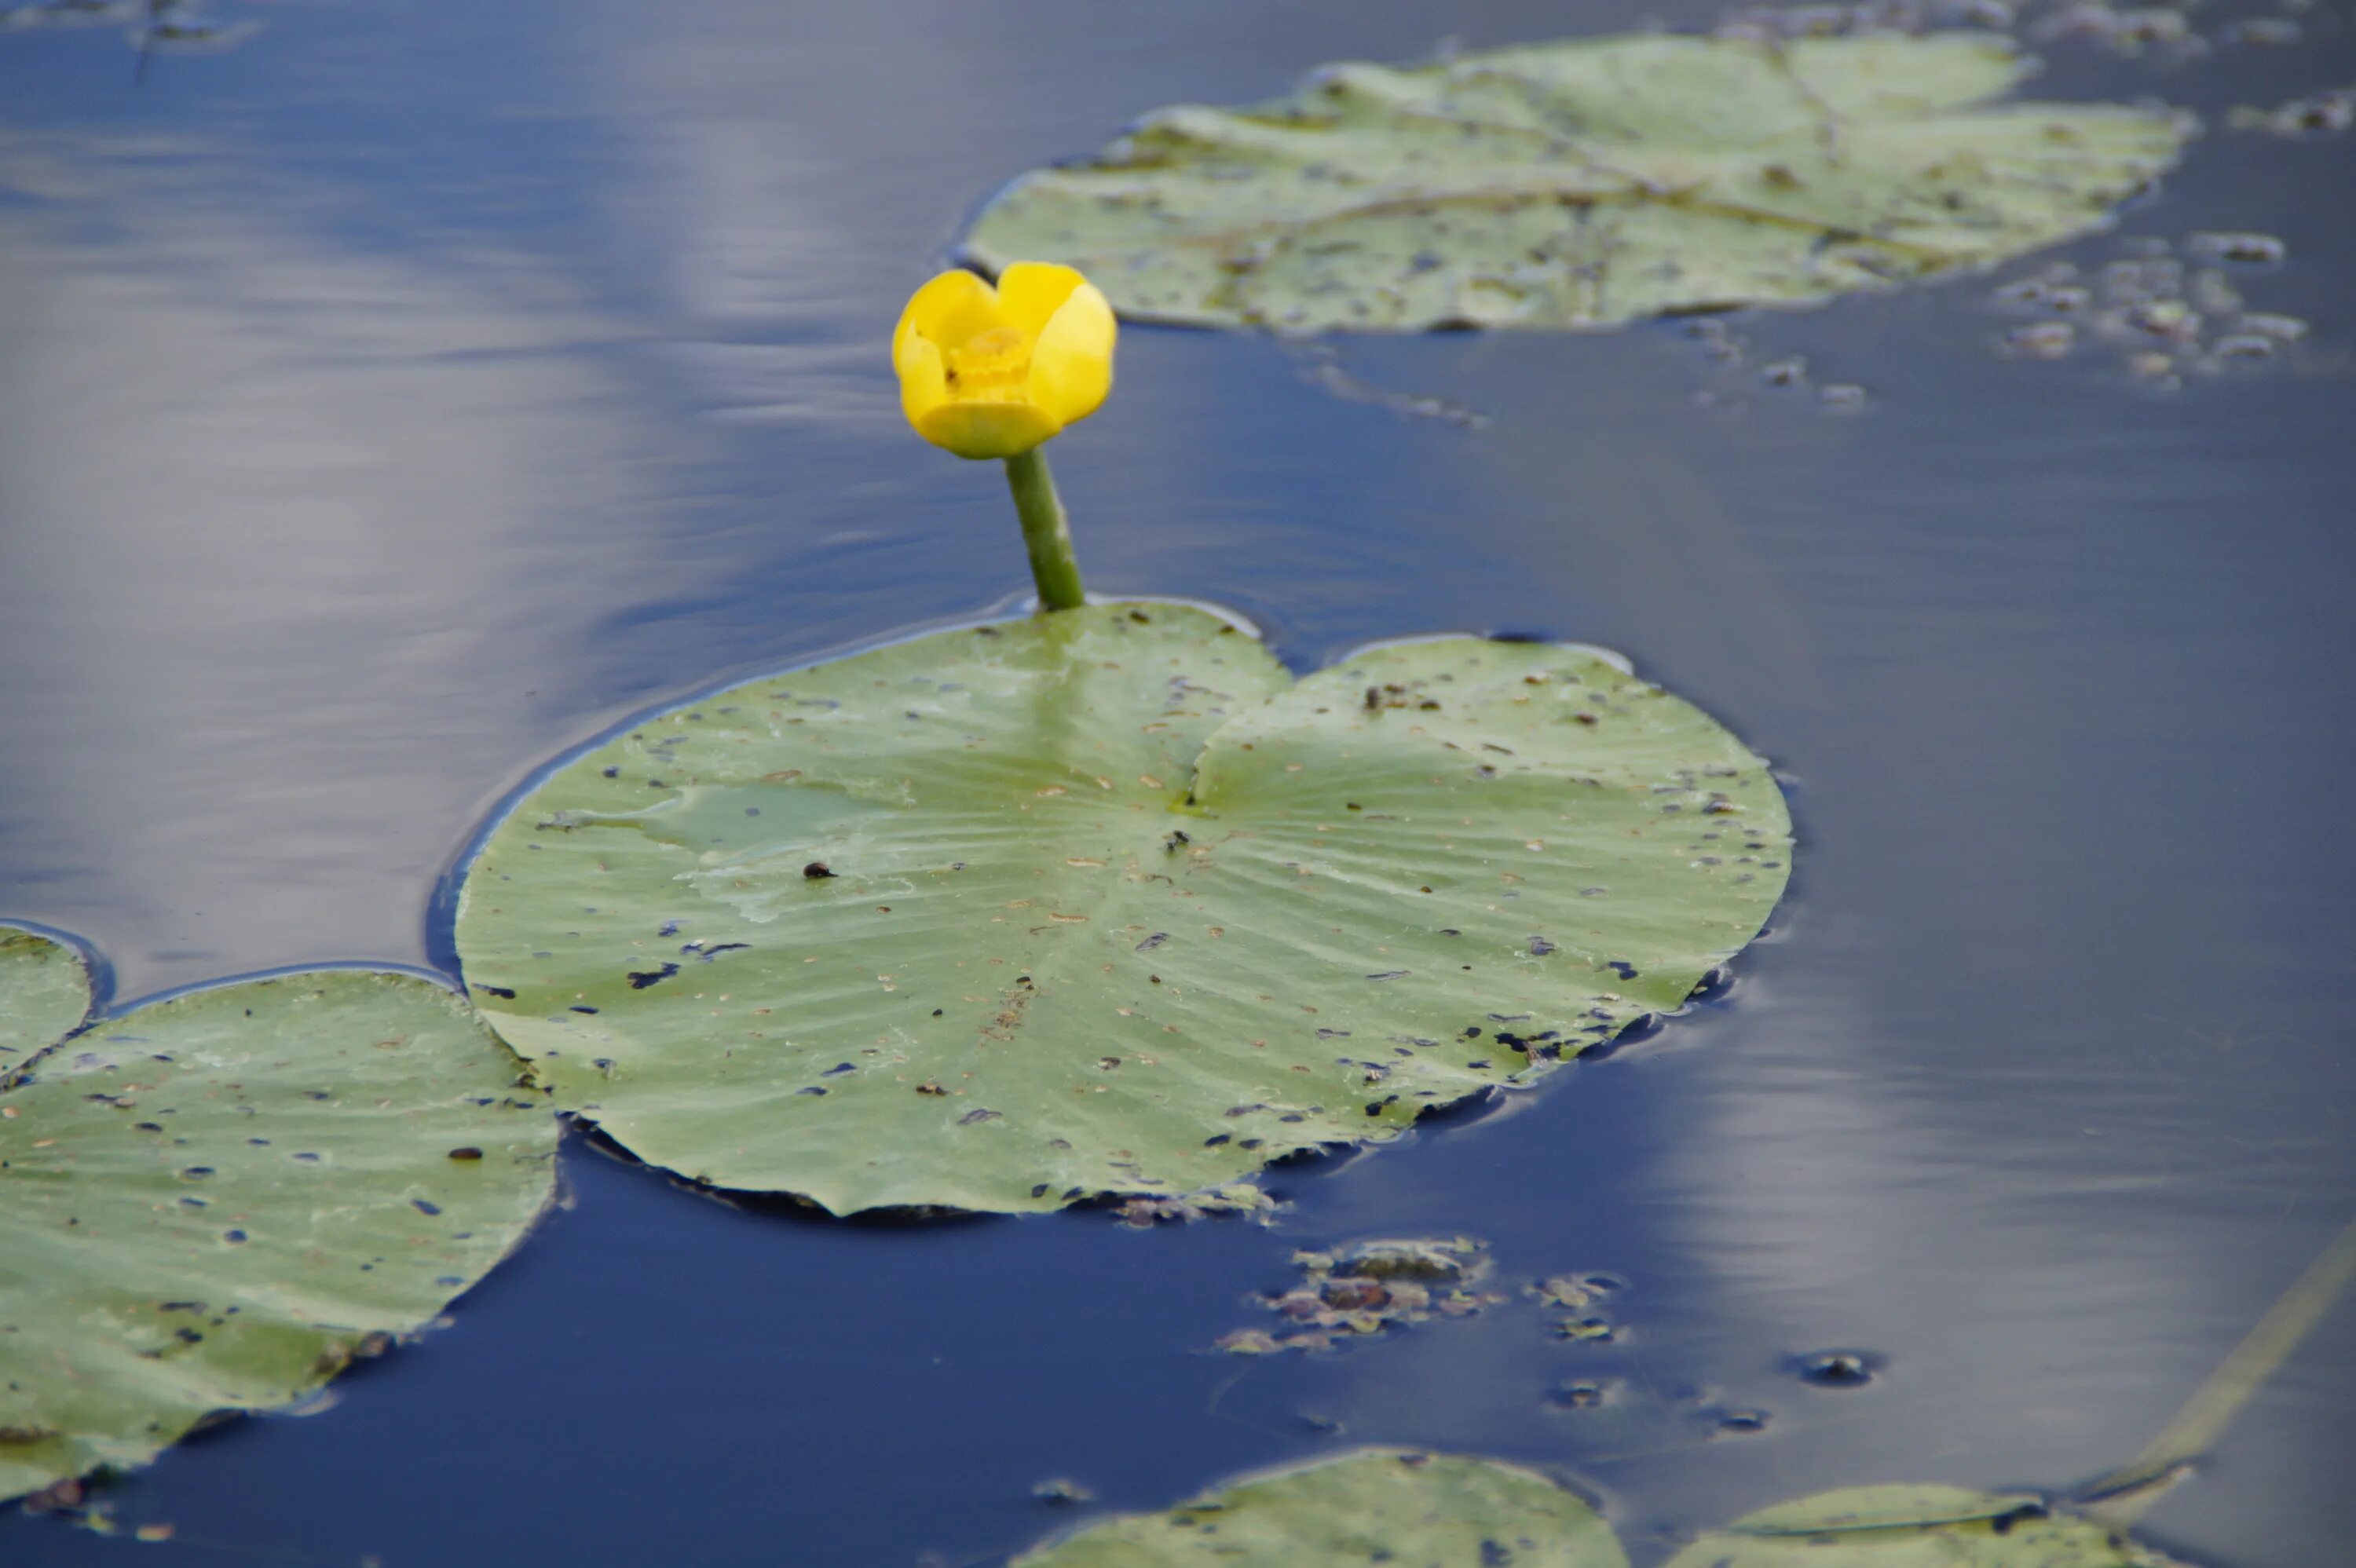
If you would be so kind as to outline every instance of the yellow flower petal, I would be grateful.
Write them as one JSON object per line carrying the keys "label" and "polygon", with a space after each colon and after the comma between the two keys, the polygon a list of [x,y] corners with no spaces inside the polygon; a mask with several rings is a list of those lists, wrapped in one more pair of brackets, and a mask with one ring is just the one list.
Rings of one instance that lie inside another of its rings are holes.
{"label": "yellow flower petal", "polygon": [[918,331],[914,324],[905,320],[894,342],[894,361],[901,389],[904,411],[912,425],[921,428],[923,415],[948,400],[943,355],[936,344]]}
{"label": "yellow flower petal", "polygon": [[1030,451],[1055,434],[1062,425],[1044,410],[1031,404],[1005,402],[947,402],[911,416],[913,424],[923,438],[960,456],[972,459],[1004,458]]}
{"label": "yellow flower petal", "polygon": [[[1089,416],[1103,401],[1110,390],[1117,322],[1110,306],[1099,290],[1081,279],[1045,325],[1033,348],[1028,387],[1029,400],[1044,410],[1059,428]],[[1023,264],[1007,269],[1010,279]]]}
{"label": "yellow flower petal", "polygon": [[1077,288],[1088,286],[1080,272],[1061,264],[1018,261],[1003,269],[997,286],[1000,307],[1005,324],[1022,331],[1026,337],[1035,339],[1042,336],[1051,319]]}
{"label": "yellow flower petal", "polygon": [[976,335],[1005,325],[997,294],[990,283],[969,272],[955,270],[938,274],[917,290],[904,311],[894,343],[910,326],[944,350],[954,348]]}

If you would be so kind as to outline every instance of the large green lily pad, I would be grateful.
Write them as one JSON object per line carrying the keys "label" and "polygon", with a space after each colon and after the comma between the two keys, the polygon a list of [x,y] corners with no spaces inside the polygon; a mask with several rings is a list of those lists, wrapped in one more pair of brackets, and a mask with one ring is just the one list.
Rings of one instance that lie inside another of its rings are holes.
{"label": "large green lily pad", "polygon": [[[0,1097],[0,1499],[94,1469],[141,1465],[214,1413],[287,1405],[331,1379],[352,1357],[423,1326],[515,1246],[551,1195],[557,1128],[542,1097],[516,1087],[519,1065],[451,991],[413,976],[331,970],[232,985],[158,1002],[102,1023],[41,1059]],[[0,988],[0,1012],[15,1013],[16,993]]]}
{"label": "large green lily pad", "polygon": [[1224,1568],[1342,1568],[1354,1564],[1388,1563],[1401,1568],[1625,1568],[1627,1558],[1610,1528],[1590,1504],[1540,1474],[1497,1461],[1376,1447],[1228,1484],[1164,1512],[1111,1518],[1015,1559],[1012,1568],[1179,1568],[1215,1563]]}
{"label": "large green lily pad", "polygon": [[2050,1509],[2034,1495],[1982,1493],[1942,1485],[1884,1485],[1826,1492],[1758,1511],[1694,1542],[1672,1559],[1666,1568],[2170,1568],[2171,1560],[2097,1521]]}
{"label": "large green lily pad", "polygon": [[1792,40],[1645,35],[1556,42],[1483,52],[1413,69],[1346,63],[1315,72],[1292,96],[1247,109],[1174,107],[1149,116],[1096,156],[1022,176],[982,211],[964,245],[967,258],[991,271],[1023,258],[1079,266],[1132,319],[1287,330],[1411,330],[1454,325],[1555,328],[1608,325],[1655,314],[1745,304],[1799,304],[1995,263],[2103,225],[2113,208],[2173,163],[2186,132],[2166,112],[2123,106],[1996,101],[2026,69],[2007,42],[1984,34]]}
{"label": "large green lily pad", "polygon": [[1394,1136],[1427,1109],[1538,1078],[1647,1014],[1669,1010],[1759,930],[1785,881],[1789,819],[1767,766],[1706,715],[1590,650],[1459,637],[1369,650],[1296,683],[1254,639],[1202,609],[1114,603],[922,638],[729,690],[639,725],[556,771],[496,827],[463,885],[455,941],[478,1006],[557,1096],[643,1158],[716,1186],[798,1193],[837,1213],[889,1206],[1042,1211],[1099,1193],[1176,1194],[1221,1185],[1296,1150]]}
{"label": "large green lily pad", "polygon": [[23,1066],[32,1054],[48,1047],[80,1023],[92,1003],[90,975],[82,955],[66,944],[28,930],[0,924],[0,1082]]}

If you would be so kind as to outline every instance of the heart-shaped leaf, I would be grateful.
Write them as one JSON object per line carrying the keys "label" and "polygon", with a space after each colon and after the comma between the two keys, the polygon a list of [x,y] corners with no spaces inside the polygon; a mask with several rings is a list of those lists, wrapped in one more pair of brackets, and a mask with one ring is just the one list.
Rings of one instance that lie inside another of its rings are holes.
{"label": "heart-shaped leaf", "polygon": [[91,979],[85,961],[73,948],[34,932],[0,925],[0,1083],[82,1021],[91,1003]]}
{"label": "heart-shaped leaf", "polygon": [[963,250],[992,272],[1022,258],[1062,261],[1085,270],[1123,315],[1141,319],[1282,330],[1411,330],[1454,325],[1554,328],[1606,325],[1655,314],[1751,303],[1805,303],[2000,261],[2103,225],[2114,207],[2173,164],[2186,131],[2168,112],[2111,105],[1988,102],[2016,84],[2025,67],[2005,41],[1981,34],[1766,40],[1649,35],[1554,42],[1482,52],[1413,69],[1351,63],[1321,69],[1290,97],[1248,109],[1173,108],[1148,116],[1097,156],[1022,176],[979,216]]}
{"label": "heart-shaped leaf", "polygon": [[1197,1499],[1162,1512],[1110,1518],[1015,1559],[1012,1568],[1306,1568],[1389,1563],[1449,1568],[1511,1564],[1515,1568],[1626,1568],[1626,1555],[1608,1525],[1589,1503],[1538,1473],[1496,1461],[1408,1450],[1372,1448],[1225,1484]]}
{"label": "heart-shaped leaf", "polygon": [[1982,1493],[1943,1485],[1882,1485],[1826,1492],[1760,1510],[1696,1541],[1672,1559],[1667,1568],[2171,1568],[2171,1560],[2098,1521],[2051,1509],[2035,1495]]}
{"label": "heart-shaped leaf", "polygon": [[[104,1021],[42,1058],[0,1096],[0,1499],[93,1469],[142,1465],[214,1413],[285,1406],[326,1382],[350,1360],[424,1325],[513,1248],[551,1195],[556,1126],[541,1097],[515,1087],[519,1065],[448,989],[410,975],[330,970],[193,992]],[[16,1016],[18,997],[0,972],[0,1015]]]}
{"label": "heart-shaped leaf", "polygon": [[740,687],[637,725],[552,773],[493,832],[463,884],[455,940],[478,1005],[557,1096],[642,1157],[720,1187],[797,1192],[837,1213],[884,1206],[1042,1211],[1101,1192],[1175,1193],[1220,1185],[1297,1150],[1396,1136],[1425,1110],[1540,1077],[1648,1014],[1668,1011],[1757,932],[1785,881],[1789,819],[1766,766],[1709,718],[1591,650],[1457,637],[1372,649],[1296,683],[1254,639],[1201,609],[1114,603],[926,637]]}

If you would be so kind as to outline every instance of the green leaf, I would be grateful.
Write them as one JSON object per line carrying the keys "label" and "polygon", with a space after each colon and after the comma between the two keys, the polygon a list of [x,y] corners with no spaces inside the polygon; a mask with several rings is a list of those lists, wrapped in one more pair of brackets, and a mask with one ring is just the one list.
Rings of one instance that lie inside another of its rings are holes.
{"label": "green leaf", "polygon": [[1152,321],[1280,329],[1415,330],[1452,325],[1558,328],[1612,325],[1650,315],[1745,304],[1801,304],[1997,262],[2105,224],[2111,208],[2174,163],[2185,129],[2166,112],[2109,105],[1988,102],[2019,80],[2024,65],[2000,38],[1954,33],[1793,40],[1635,36],[1533,44],[1408,69],[1349,63],[1317,71],[1290,97],[1243,110],[1176,107],[1150,115],[1097,156],[1022,176],[980,213],[963,248],[966,258],[992,272],[1022,258],[1066,262],[1085,270],[1125,316]]}
{"label": "green leaf", "polygon": [[91,1004],[91,978],[84,959],[75,949],[33,932],[0,924],[0,1082],[20,1068],[36,1053],[64,1036],[81,1022]]}
{"label": "green leaf", "polygon": [[0,1499],[102,1467],[142,1465],[214,1413],[285,1406],[330,1380],[349,1360],[423,1326],[516,1245],[551,1195],[556,1126],[542,1099],[515,1088],[519,1066],[449,990],[412,976],[328,970],[188,993],[100,1023],[0,1093]]}
{"label": "green leaf", "polygon": [[1753,1513],[1694,1542],[1672,1559],[1667,1568],[2169,1568],[2170,1560],[2100,1523],[2071,1514],[2050,1511],[2041,1499],[2027,1494],[1987,1494],[1941,1485],[1884,1485],[1826,1492]]}
{"label": "green leaf", "polygon": [[1368,650],[1295,684],[1255,640],[1201,609],[1114,603],[926,637],[737,688],[638,725],[553,773],[498,825],[464,882],[455,940],[478,1005],[567,1108],[593,1119],[640,1157],[718,1187],[796,1192],[837,1213],[889,1206],[1044,1211],[1100,1192],[1173,1195],[1220,1186],[1293,1151],[1396,1136],[1424,1110],[1538,1078],[1646,1014],[1668,1011],[1757,932],[1785,881],[1789,819],[1766,766],[1707,716],[1590,650],[1458,637]]}
{"label": "green leaf", "polygon": [[1608,1525],[1590,1504],[1537,1472],[1490,1460],[1375,1447],[1231,1483],[1164,1512],[1111,1518],[1015,1559],[1010,1568],[1165,1568],[1216,1563],[1223,1568],[1340,1568],[1346,1564],[1392,1563],[1400,1568],[1625,1568],[1627,1558]]}

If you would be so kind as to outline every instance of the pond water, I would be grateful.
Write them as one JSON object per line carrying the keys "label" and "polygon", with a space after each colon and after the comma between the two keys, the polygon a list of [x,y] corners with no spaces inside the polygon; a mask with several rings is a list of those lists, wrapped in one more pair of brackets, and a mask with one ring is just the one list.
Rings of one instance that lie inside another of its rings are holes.
{"label": "pond water", "polygon": [[[2056,44],[2040,93],[2189,103],[2211,125],[2125,235],[2256,229],[2287,240],[2290,261],[2237,280],[2255,305],[2312,320],[2311,341],[2281,362],[2156,391],[2107,354],[2007,360],[1987,278],[1730,323],[1750,358],[1726,370],[1675,323],[1583,336],[1463,335],[1333,344],[1332,362],[1256,337],[1131,328],[1112,402],[1055,452],[1092,589],[1229,604],[1303,669],[1371,639],[1444,630],[1524,630],[1606,644],[1724,720],[1783,770],[1804,838],[1792,895],[1730,993],[1637,1047],[1376,1155],[1276,1171],[1281,1223],[1129,1229],[1099,1213],[935,1225],[844,1224],[723,1206],[569,1138],[570,1206],[425,1339],[337,1384],[331,1411],[230,1423],[115,1490],[121,1520],[177,1529],[146,1547],[0,1512],[0,1563],[987,1563],[1071,1520],[1031,1490],[1066,1476],[1116,1508],[1160,1508],[1232,1471],[1369,1441],[1428,1444],[1546,1464],[1602,1499],[1642,1567],[1697,1530],[1806,1491],[1896,1478],[2066,1489],[2131,1456],[2356,1210],[2350,812],[2356,142],[2227,133],[2223,112],[2356,80],[2345,0],[2324,0],[2297,47],[2232,46],[2190,65]],[[998,476],[917,444],[901,423],[883,343],[901,303],[995,184],[1165,101],[1265,97],[1316,62],[1712,18],[1701,5],[885,3],[222,0],[218,20],[265,24],[228,50],[138,59],[117,28],[0,32],[0,908],[94,942],[123,999],[263,967],[357,958],[448,965],[441,880],[487,813],[546,759],[669,695],[1017,604],[1028,588]],[[2149,1537],[2197,1562],[2254,1568],[2343,1561],[2356,1529],[2356,1307],[2345,1303],[2254,1398],[2203,1468],[2147,1516]],[[1563,1343],[1524,1305],[1323,1356],[1248,1360],[1202,1352],[1290,1277],[1290,1251],[1374,1233],[1481,1235],[1508,1277],[1599,1269],[1624,1277],[1614,1343]],[[1845,416],[1751,368],[1793,353],[1869,398]],[[1881,1358],[1865,1387],[1811,1387],[1792,1359],[1832,1347]],[[1478,411],[1477,428],[1333,393],[1364,389]],[[2090,267],[2121,253],[2116,235],[2060,252]],[[1568,1379],[1606,1387],[1593,1409],[1549,1397]]]}

